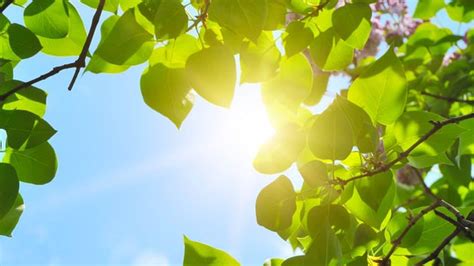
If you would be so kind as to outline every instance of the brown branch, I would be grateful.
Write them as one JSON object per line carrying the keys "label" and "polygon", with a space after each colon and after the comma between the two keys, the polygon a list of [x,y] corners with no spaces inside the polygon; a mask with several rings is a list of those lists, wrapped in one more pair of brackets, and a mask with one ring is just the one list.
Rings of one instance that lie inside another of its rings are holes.
{"label": "brown branch", "polygon": [[434,213],[439,217],[450,223],[455,226],[463,230],[468,238],[472,241],[474,241],[474,236],[472,236],[470,230],[472,230],[468,227],[467,227],[458,221],[455,220],[443,213],[436,210],[434,210]]}
{"label": "brown branch", "polygon": [[425,91],[422,91],[421,94],[427,96],[437,99],[442,100],[444,100],[450,103],[456,102],[465,103],[473,105],[474,104],[474,100],[471,100],[459,99],[445,96],[433,94]]}
{"label": "brown branch", "polygon": [[79,74],[81,69],[85,67],[86,59],[88,52],[94,36],[96,30],[99,23],[100,19],[105,3],[106,0],[100,0],[95,13],[92,20],[89,32],[86,39],[85,43],[81,52],[78,59],[76,61],[76,69],[72,79],[68,87],[68,90],[72,90],[72,89]]}
{"label": "brown branch", "polygon": [[99,22],[101,14],[105,4],[105,0],[100,0],[99,4],[92,20],[91,27],[82,50],[77,60],[71,63],[70,63],[55,67],[47,73],[43,74],[38,77],[31,80],[23,83],[6,92],[0,96],[0,103],[4,102],[8,97],[26,88],[31,86],[36,83],[47,79],[55,75],[64,70],[68,69],[75,68],[76,70],[70,83],[67,89],[71,90],[79,74],[81,68],[85,67],[85,60],[92,41],[94,35]]}
{"label": "brown branch", "polygon": [[440,206],[439,202],[437,201],[435,202],[434,202],[429,206],[423,209],[415,216],[411,218],[410,219],[408,224],[399,236],[393,241],[392,242],[392,246],[388,253],[387,254],[380,262],[380,266],[385,266],[389,265],[390,258],[392,255],[400,245],[403,239],[408,233],[413,226],[426,214]]}
{"label": "brown branch", "polygon": [[465,120],[474,118],[474,112],[469,114],[465,115],[448,119],[441,121],[432,121],[433,128],[424,135],[420,137],[417,141],[406,150],[400,153],[397,158],[393,160],[388,163],[383,165],[372,171],[346,179],[337,178],[337,180],[334,180],[333,183],[343,186],[343,187],[349,183],[362,178],[373,176],[377,174],[382,173],[389,170],[393,166],[397,163],[408,157],[411,152],[421,144],[427,140],[433,135],[445,126],[450,124],[454,124]]}
{"label": "brown branch", "polygon": [[202,11],[197,17],[196,15],[196,19],[186,30],[187,33],[189,31],[195,27],[201,22],[205,23],[206,20],[208,15],[208,11],[210,6],[210,0],[206,0],[205,3],[204,9]]}
{"label": "brown branch", "polygon": [[23,89],[31,86],[36,83],[40,81],[42,81],[50,77],[55,75],[64,70],[76,67],[76,62],[72,62],[74,63],[71,63],[55,67],[50,71],[38,77],[27,82],[25,82],[15,87],[9,91],[1,95],[0,96],[0,103],[4,101],[10,96],[18,92]]}
{"label": "brown branch", "polygon": [[451,204],[436,195],[427,185],[424,181],[424,180],[421,174],[417,169],[415,172],[420,184],[422,185],[424,193],[431,197],[434,200],[439,202],[441,206],[445,208],[450,212],[457,218],[457,222],[461,225],[462,225],[462,228],[466,228],[470,229],[473,224],[461,214],[459,210]]}
{"label": "brown branch", "polygon": [[6,0],[2,6],[0,6],[0,13],[3,13],[6,9],[9,6],[15,1],[13,0]]}
{"label": "brown branch", "polygon": [[429,256],[417,263],[416,264],[417,266],[426,264],[428,262],[432,260],[434,260],[438,257],[440,252],[449,244],[451,240],[455,238],[462,230],[461,228],[457,227],[452,233],[445,238],[442,242]]}

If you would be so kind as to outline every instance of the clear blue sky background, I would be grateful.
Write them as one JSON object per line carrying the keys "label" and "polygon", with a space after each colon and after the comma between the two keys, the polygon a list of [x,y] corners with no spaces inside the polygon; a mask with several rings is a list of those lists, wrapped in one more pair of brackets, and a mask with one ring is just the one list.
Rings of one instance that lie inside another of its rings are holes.
{"label": "clear blue sky background", "polygon": [[[245,86],[238,89],[232,112],[197,99],[194,109],[179,132],[171,122],[144,105],[139,88],[139,78],[145,66],[141,65],[119,75],[97,75],[87,74],[81,78],[72,92],[65,90],[72,73],[66,72],[38,85],[49,92],[47,119],[59,132],[51,141],[59,156],[59,169],[55,180],[50,184],[40,187],[23,184],[21,188],[27,207],[12,239],[0,238],[0,265],[181,265],[183,253],[183,233],[195,240],[204,242],[228,251],[244,265],[260,265],[269,257],[287,257],[292,254],[290,247],[275,234],[257,225],[254,212],[255,199],[261,188],[276,177],[259,175],[252,167],[252,159],[256,151],[255,142],[260,142],[268,133],[257,87]],[[60,63],[73,60],[40,55],[21,63],[16,73],[16,78],[27,80]],[[73,0],[88,26],[92,11]],[[21,20],[21,8],[13,7],[6,13]],[[443,13],[437,21],[457,31],[457,24],[449,24]],[[337,91],[343,84],[339,79],[331,84],[331,91]],[[257,135],[255,140],[250,139],[253,134]]]}

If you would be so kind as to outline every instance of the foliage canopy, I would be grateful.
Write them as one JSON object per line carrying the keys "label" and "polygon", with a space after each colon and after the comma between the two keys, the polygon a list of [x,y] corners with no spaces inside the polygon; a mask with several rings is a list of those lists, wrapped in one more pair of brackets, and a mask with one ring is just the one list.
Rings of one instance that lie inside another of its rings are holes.
{"label": "foliage canopy", "polygon": [[[90,29],[86,30],[82,18],[69,0],[0,0],[0,127],[7,133],[3,161],[0,165],[0,235],[11,236],[24,208],[19,183],[48,184],[56,176],[57,160],[53,147],[47,142],[57,132],[44,118],[47,93],[34,85],[67,69],[76,69],[68,89],[72,89],[81,69],[94,73],[121,73],[133,66],[147,64],[139,82],[144,102],[179,127],[193,108],[194,97],[198,96],[217,106],[227,107],[231,105],[237,83],[260,83],[263,100],[276,133],[259,151],[254,162],[255,169],[264,174],[279,174],[277,178],[262,190],[256,199],[256,216],[258,224],[276,233],[304,255],[281,259],[270,259],[264,265],[420,265],[432,261],[446,265],[472,265],[474,261],[474,182],[471,169],[474,151],[474,29],[460,35],[429,22],[443,8],[454,22],[467,23],[474,19],[474,2],[469,0],[419,0],[412,19],[403,1],[377,0],[190,0],[80,0],[95,10]],[[77,60],[54,68],[41,76],[25,81],[14,80],[15,65],[41,52],[53,56],[76,56]],[[184,265],[240,265],[230,254],[185,237]],[[315,113],[312,107],[319,103],[326,91],[330,76],[343,75],[352,80],[323,112]],[[4,13],[15,6],[24,6],[24,24],[12,23]],[[299,188],[283,173],[295,164],[304,182]],[[442,176],[429,185],[423,178],[438,168]],[[100,41],[95,51],[90,48],[95,32],[100,30]]]}

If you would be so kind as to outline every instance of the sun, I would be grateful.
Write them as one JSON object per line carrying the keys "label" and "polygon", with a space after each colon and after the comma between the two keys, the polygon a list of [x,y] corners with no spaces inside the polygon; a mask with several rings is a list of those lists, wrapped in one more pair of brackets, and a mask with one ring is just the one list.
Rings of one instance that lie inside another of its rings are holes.
{"label": "sun", "polygon": [[231,107],[226,113],[227,121],[224,126],[225,132],[228,138],[238,143],[239,151],[242,155],[246,155],[254,157],[257,153],[260,146],[268,140],[274,134],[274,130],[269,122],[265,107],[261,99],[260,90],[259,86],[255,85],[241,85],[237,91]]}

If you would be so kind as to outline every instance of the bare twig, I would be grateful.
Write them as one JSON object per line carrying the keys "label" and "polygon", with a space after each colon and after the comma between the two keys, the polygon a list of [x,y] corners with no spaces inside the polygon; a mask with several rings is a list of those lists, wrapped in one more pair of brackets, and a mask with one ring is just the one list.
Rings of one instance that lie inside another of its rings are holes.
{"label": "bare twig", "polygon": [[421,94],[427,96],[441,100],[444,100],[450,103],[457,102],[471,104],[471,105],[474,104],[474,100],[468,100],[455,98],[439,95],[434,94],[424,91],[422,91]]}
{"label": "bare twig", "polygon": [[393,166],[397,163],[408,157],[411,152],[421,144],[427,140],[433,135],[445,126],[450,124],[454,124],[465,120],[474,118],[474,113],[469,113],[471,114],[464,115],[457,117],[452,118],[441,121],[432,121],[433,128],[424,135],[420,137],[417,141],[406,150],[400,153],[397,158],[383,165],[372,171],[346,179],[342,179],[338,178],[332,182],[339,185],[344,186],[353,181],[363,178],[373,176],[377,174],[382,173],[389,170]]}
{"label": "bare twig", "polygon": [[466,237],[467,237],[472,241],[474,241],[474,236],[472,236],[470,230],[472,230],[468,227],[467,227],[458,221],[455,220],[443,213],[439,211],[435,210],[434,209],[434,213],[441,218],[455,226],[461,229],[466,233]]}
{"label": "bare twig", "polygon": [[437,248],[427,257],[416,264],[417,266],[419,265],[423,265],[432,260],[434,260],[438,257],[440,252],[449,244],[451,240],[455,238],[462,230],[461,228],[457,227],[451,234],[447,236]]}
{"label": "bare twig", "polygon": [[208,16],[208,11],[210,6],[210,2],[211,1],[207,0],[205,1],[205,5],[201,13],[197,16],[196,15],[196,20],[187,28],[186,32],[187,32],[198,26],[199,23],[201,22],[205,23],[205,19],[206,20]]}
{"label": "bare twig", "polygon": [[4,93],[5,94],[0,95],[0,103],[4,102],[8,97],[26,88],[31,86],[36,83],[47,79],[55,75],[64,70],[69,69],[75,68],[76,70],[70,83],[68,89],[71,90],[79,74],[81,68],[85,67],[85,60],[92,41],[94,35],[99,22],[101,14],[105,4],[105,0],[100,0],[99,4],[92,20],[91,26],[89,32],[82,50],[77,60],[71,63],[70,63],[55,67],[48,72],[42,75],[27,82],[25,82],[13,88],[9,91]]}
{"label": "bare twig", "polygon": [[454,215],[456,216],[457,220],[458,223],[462,225],[462,228],[466,228],[470,229],[472,224],[472,222],[468,220],[462,215],[458,209],[451,204],[437,196],[427,185],[424,181],[424,180],[419,170],[415,171],[420,184],[422,185],[424,193],[426,194],[436,201],[440,202],[440,206],[442,206],[445,208]]}
{"label": "bare twig", "polygon": [[81,68],[85,67],[85,63],[88,52],[91,44],[101,16],[105,3],[106,0],[100,0],[95,13],[92,20],[89,32],[86,39],[85,43],[81,52],[78,59],[76,61],[76,65],[75,67],[76,69],[72,79],[68,87],[68,90],[72,90],[73,87],[78,76],[80,72]]}
{"label": "bare twig", "polygon": [[440,206],[438,201],[436,201],[427,207],[423,209],[415,216],[411,218],[410,219],[408,224],[399,236],[393,241],[392,242],[392,246],[391,248],[385,257],[380,261],[380,265],[384,266],[389,265],[390,258],[393,253],[394,253],[401,243],[403,239],[414,225],[426,214]]}
{"label": "bare twig", "polygon": [[0,13],[3,13],[6,9],[9,6],[15,1],[13,0],[7,0],[2,4],[4,5],[0,6]]}

